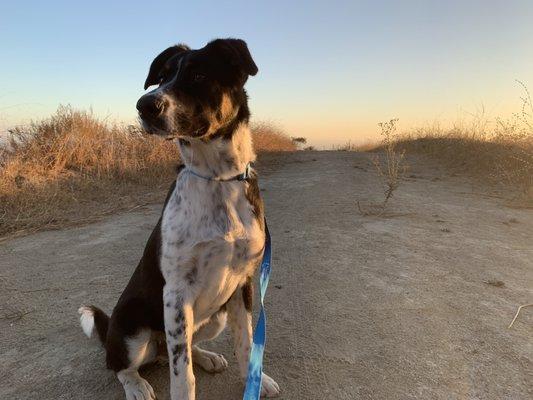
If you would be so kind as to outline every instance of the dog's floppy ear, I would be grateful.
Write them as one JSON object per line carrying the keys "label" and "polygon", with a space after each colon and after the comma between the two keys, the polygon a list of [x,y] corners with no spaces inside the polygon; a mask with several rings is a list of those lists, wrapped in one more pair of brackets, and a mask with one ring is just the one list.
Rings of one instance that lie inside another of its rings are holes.
{"label": "dog's floppy ear", "polygon": [[255,76],[259,70],[252,57],[245,41],[238,39],[229,38],[227,39],[218,39],[211,42],[211,45],[218,47],[226,54],[231,64],[234,66],[240,67],[242,71],[248,75]]}
{"label": "dog's floppy ear", "polygon": [[183,44],[179,44],[168,48],[158,55],[153,61],[150,67],[149,73],[146,79],[144,86],[145,91],[149,86],[155,85],[159,83],[159,75],[162,68],[169,59],[178,54],[191,49],[188,46]]}

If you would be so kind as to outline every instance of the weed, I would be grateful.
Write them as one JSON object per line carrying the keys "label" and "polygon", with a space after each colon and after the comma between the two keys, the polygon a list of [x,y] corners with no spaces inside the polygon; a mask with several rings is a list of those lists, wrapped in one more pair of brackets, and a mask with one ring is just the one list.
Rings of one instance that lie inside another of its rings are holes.
{"label": "weed", "polygon": [[376,214],[381,215],[385,210],[389,201],[393,196],[406,172],[405,155],[405,150],[399,150],[397,147],[398,136],[396,126],[398,119],[391,119],[390,121],[377,124],[381,130],[381,145],[379,147],[383,154],[372,154],[371,160],[377,171],[384,189],[384,198],[381,204],[372,211],[363,211],[359,202],[357,204],[360,212],[365,215]]}

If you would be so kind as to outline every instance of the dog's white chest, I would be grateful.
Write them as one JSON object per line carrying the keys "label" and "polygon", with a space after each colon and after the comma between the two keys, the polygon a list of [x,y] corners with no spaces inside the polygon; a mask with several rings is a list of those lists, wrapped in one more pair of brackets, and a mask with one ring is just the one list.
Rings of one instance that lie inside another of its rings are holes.
{"label": "dog's white chest", "polygon": [[195,299],[195,320],[199,321],[208,317],[227,301],[236,288],[252,274],[262,255],[264,244],[264,235],[253,213],[252,206],[248,201],[245,194],[245,182],[213,182],[203,180],[182,172],[177,181],[176,187],[163,212],[161,270],[166,281],[172,280],[187,292]]}

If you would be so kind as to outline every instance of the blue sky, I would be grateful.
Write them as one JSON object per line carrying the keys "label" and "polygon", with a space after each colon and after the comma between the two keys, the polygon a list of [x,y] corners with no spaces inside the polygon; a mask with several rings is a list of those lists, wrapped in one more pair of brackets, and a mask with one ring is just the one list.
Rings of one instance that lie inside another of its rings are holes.
{"label": "blue sky", "polygon": [[117,121],[132,121],[135,117],[135,102],[143,92],[142,87],[150,62],[160,51],[172,44],[182,42],[198,48],[215,37],[238,37],[247,40],[260,72],[247,83],[254,118],[279,123],[292,135],[305,136],[318,145],[361,141],[376,135],[378,122],[398,116],[404,129],[436,120],[452,121],[465,112],[475,112],[483,104],[490,115],[506,115],[518,108],[520,91],[514,80],[519,79],[533,87],[533,1],[500,1],[327,1],[258,2],[246,1],[186,2],[153,0],[140,2],[104,1],[77,2],[69,1],[4,1],[0,6],[0,128],[48,116],[62,103],[81,108],[92,108],[96,114]]}

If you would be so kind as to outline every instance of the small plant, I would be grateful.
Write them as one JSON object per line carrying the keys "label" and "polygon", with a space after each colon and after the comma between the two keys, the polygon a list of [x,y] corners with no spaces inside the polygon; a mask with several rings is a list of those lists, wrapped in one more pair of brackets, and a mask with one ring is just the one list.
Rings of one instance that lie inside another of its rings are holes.
{"label": "small plant", "polygon": [[296,148],[297,148],[300,150],[306,150],[308,146],[306,146],[307,142],[307,138],[303,137],[291,137],[292,142]]}
{"label": "small plant", "polygon": [[381,135],[382,139],[379,149],[383,150],[383,155],[376,154],[371,157],[372,162],[376,169],[384,187],[384,197],[383,201],[377,208],[377,212],[366,212],[361,209],[359,202],[357,204],[360,212],[365,215],[376,214],[380,215],[384,212],[389,201],[399,186],[402,178],[405,174],[406,169],[405,160],[405,150],[399,150],[397,146],[398,140],[398,135],[396,129],[396,124],[399,119],[391,119],[390,121],[377,124],[381,130]]}
{"label": "small plant", "polygon": [[291,137],[291,140],[296,144],[305,144],[307,143],[307,139],[304,137]]}
{"label": "small plant", "polygon": [[524,94],[520,99],[522,103],[520,111],[513,114],[512,118],[508,120],[497,119],[494,141],[500,145],[502,150],[497,156],[495,164],[496,172],[492,175],[499,180],[501,180],[518,189],[518,192],[526,194],[533,189],[533,103],[530,92],[525,84],[521,81],[517,81],[523,90]]}
{"label": "small plant", "polygon": [[404,161],[405,157],[405,150],[397,150],[397,141],[396,124],[399,119],[391,119],[390,121],[378,124],[381,129],[382,143],[385,153],[385,161],[383,164],[378,155],[374,156],[372,161],[383,181],[385,188],[384,192],[385,198],[383,204],[383,209],[398,187],[406,169]]}

